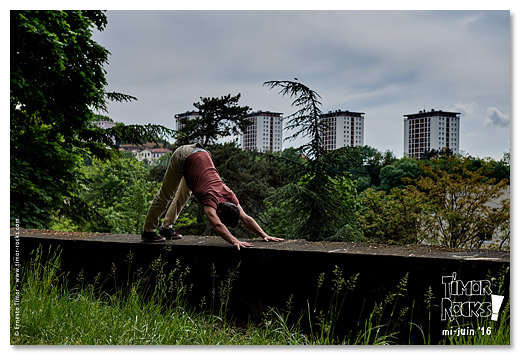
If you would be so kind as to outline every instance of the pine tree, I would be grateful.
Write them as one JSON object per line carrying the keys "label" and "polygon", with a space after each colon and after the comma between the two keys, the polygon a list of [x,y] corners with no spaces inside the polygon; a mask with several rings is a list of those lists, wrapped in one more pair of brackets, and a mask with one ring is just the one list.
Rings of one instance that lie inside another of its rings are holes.
{"label": "pine tree", "polygon": [[323,130],[327,125],[322,117],[321,104],[319,93],[296,81],[268,81],[263,84],[272,88],[280,88],[279,94],[295,98],[291,104],[299,109],[286,118],[287,122],[285,129],[292,131],[292,135],[284,140],[294,139],[300,136],[309,140],[306,144],[298,148],[307,156],[307,160],[297,173],[298,182],[283,187],[278,195],[281,201],[293,210],[295,227],[294,235],[306,238],[311,241],[318,241],[333,238],[344,227],[355,230],[345,233],[347,237],[362,236],[357,227],[352,225],[358,224],[355,216],[356,198],[356,187],[349,174],[337,172],[334,162],[336,152],[329,152],[323,148],[321,135]]}

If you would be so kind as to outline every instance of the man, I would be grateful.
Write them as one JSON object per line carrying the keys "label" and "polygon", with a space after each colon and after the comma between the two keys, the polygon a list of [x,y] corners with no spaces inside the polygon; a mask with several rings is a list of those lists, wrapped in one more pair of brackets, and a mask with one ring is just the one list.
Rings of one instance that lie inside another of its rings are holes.
{"label": "man", "polygon": [[[172,155],[161,186],[154,199],[147,214],[142,234],[142,240],[146,242],[162,241],[166,239],[179,239],[183,237],[174,231],[172,227],[192,193],[203,206],[206,217],[217,233],[226,241],[239,249],[254,246],[250,243],[240,241],[229,232],[228,227],[236,227],[240,219],[249,230],[259,235],[266,241],[282,241],[283,239],[270,236],[265,233],[252,217],[248,216],[243,210],[233,192],[221,179],[208,152],[199,144],[179,146]],[[160,217],[171,202],[158,235],[156,231]]]}

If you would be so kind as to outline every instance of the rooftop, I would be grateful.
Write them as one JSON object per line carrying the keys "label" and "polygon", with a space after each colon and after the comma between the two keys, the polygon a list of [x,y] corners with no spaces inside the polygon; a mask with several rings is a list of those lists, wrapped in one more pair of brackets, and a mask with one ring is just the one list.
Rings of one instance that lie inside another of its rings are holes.
{"label": "rooftop", "polygon": [[404,115],[404,117],[407,117],[407,119],[413,118],[428,117],[437,116],[454,117],[458,117],[456,116],[462,113],[456,112],[449,112],[440,110],[436,110],[432,109],[430,111],[422,110],[417,113]]}
{"label": "rooftop", "polygon": [[347,116],[360,117],[366,113],[360,112],[355,112],[347,110],[341,110],[339,109],[334,111],[328,111],[330,112],[321,115],[321,117],[343,116]]}

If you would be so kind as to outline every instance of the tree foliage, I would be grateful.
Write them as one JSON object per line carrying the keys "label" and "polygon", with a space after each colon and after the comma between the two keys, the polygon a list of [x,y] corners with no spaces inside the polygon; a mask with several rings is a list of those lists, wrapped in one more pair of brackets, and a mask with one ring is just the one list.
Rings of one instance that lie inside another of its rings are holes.
{"label": "tree foliage", "polygon": [[184,118],[180,119],[181,123],[181,127],[178,132],[177,137],[179,145],[199,142],[205,147],[216,143],[218,139],[222,137],[239,135],[245,131],[250,122],[247,118],[250,107],[237,105],[242,94],[234,96],[228,95],[217,98],[205,98],[201,97],[201,101],[193,104],[197,109],[199,116],[192,119]]}
{"label": "tree foliage", "polygon": [[384,190],[389,191],[394,188],[401,188],[405,186],[407,180],[411,179],[415,179],[423,172],[420,168],[419,163],[415,158],[403,158],[396,161],[392,164],[387,165],[381,168],[380,173],[380,188]]}
{"label": "tree foliage", "polygon": [[361,206],[358,210],[358,215],[364,236],[370,242],[401,245],[422,243],[422,236],[426,223],[426,205],[422,194],[413,188],[395,188],[390,192],[370,188],[361,193],[359,197]]}
{"label": "tree foliage", "polygon": [[350,174],[357,182],[357,189],[359,193],[370,187],[377,188],[381,187],[381,172],[383,168],[394,163],[396,160],[394,154],[390,151],[386,151],[382,153],[376,149],[366,145],[365,146],[343,147],[330,152],[332,165],[337,172],[345,172]]}
{"label": "tree foliage", "polygon": [[268,81],[263,84],[271,89],[280,88],[279,92],[283,97],[287,96],[293,99],[292,106],[299,108],[296,112],[286,117],[287,123],[284,129],[292,131],[292,135],[288,136],[285,140],[293,140],[299,137],[309,139],[308,143],[299,147],[299,151],[314,159],[318,159],[327,151],[322,148],[321,131],[327,127],[326,121],[321,118],[322,113],[321,108],[321,97],[317,92],[296,81]]}
{"label": "tree foliage", "polygon": [[485,176],[481,167],[474,171],[470,170],[470,159],[451,156],[446,159],[434,157],[431,161],[419,161],[420,175],[411,179],[407,177],[406,185],[390,188],[388,192],[369,189],[360,194],[361,206],[359,213],[359,218],[366,238],[375,242],[401,244],[414,243],[437,244],[452,248],[464,248],[473,249],[485,246],[508,249],[510,237],[510,200],[504,195],[508,188],[508,181]]}
{"label": "tree foliage", "polygon": [[109,51],[91,39],[94,28],[102,32],[108,22],[103,11],[10,11],[11,52],[10,65],[11,78],[10,101],[10,126],[11,220],[17,219],[22,227],[48,227],[54,214],[58,211],[80,220],[86,207],[77,195],[83,181],[79,167],[87,156],[106,158],[116,153],[118,141],[128,140],[135,141],[154,135],[167,134],[167,129],[157,126],[126,126],[119,124],[111,129],[99,129],[94,124],[94,112],[106,110],[107,100],[130,101],[135,97],[121,94],[105,92],[106,80],[104,66],[107,62]]}
{"label": "tree foliage", "polygon": [[64,199],[73,195],[80,179],[74,171],[87,150],[81,143],[78,133],[89,124],[93,108],[103,108],[105,77],[103,66],[107,59],[108,51],[90,39],[93,27],[102,30],[106,24],[106,17],[102,12],[92,11],[11,11],[11,91],[10,95],[11,123],[11,216],[19,219],[22,226],[35,227],[47,226],[55,209],[62,207]]}
{"label": "tree foliage", "polygon": [[[428,165],[422,164],[424,176],[418,179],[415,184],[424,196],[424,200],[430,205],[429,222],[426,236],[428,242],[437,241],[442,245],[449,247],[479,248],[486,242],[492,241],[497,232],[508,230],[508,223],[510,223],[510,199],[503,197],[509,181],[503,180],[498,182],[493,178],[487,178],[481,174],[481,170],[473,171],[469,170],[464,162],[460,162],[448,172],[441,169],[437,160]],[[503,239],[508,242],[508,236],[503,233]]]}
{"label": "tree foliage", "polygon": [[[337,171],[334,160],[335,152],[329,153],[322,147],[321,131],[327,126],[322,117],[320,97],[318,93],[297,81],[269,81],[264,84],[272,88],[280,88],[279,95],[293,97],[292,105],[299,108],[296,112],[287,117],[288,123],[286,129],[292,131],[291,139],[301,136],[309,141],[298,149],[306,154],[308,160],[298,170],[296,174],[299,180],[280,189],[279,196],[275,197],[276,201],[287,204],[293,215],[295,221],[293,235],[303,237],[309,240],[316,241],[325,240],[334,236],[345,224],[354,224],[357,220],[354,216],[356,203],[355,196],[355,182],[349,179],[347,173]],[[341,186],[348,187],[341,193]]]}
{"label": "tree foliage", "polygon": [[95,211],[100,214],[101,219],[87,224],[83,229],[119,233],[140,233],[151,200],[159,187],[159,183],[148,180],[149,167],[128,154],[121,154],[110,160],[104,161],[93,161],[92,165],[83,167],[82,170],[85,174],[85,182],[78,196]]}

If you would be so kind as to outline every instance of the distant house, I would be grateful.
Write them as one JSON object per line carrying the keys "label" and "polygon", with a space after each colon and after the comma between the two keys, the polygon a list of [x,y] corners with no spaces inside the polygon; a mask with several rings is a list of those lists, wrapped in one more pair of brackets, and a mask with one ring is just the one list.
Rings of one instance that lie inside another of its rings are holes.
{"label": "distant house", "polygon": [[161,157],[165,154],[167,153],[171,153],[171,151],[169,149],[165,148],[153,148],[155,149],[151,149],[151,161],[156,162]]}
{"label": "distant house", "polygon": [[320,116],[320,118],[324,120],[326,126],[322,128],[320,132],[322,144],[322,147],[327,150],[334,150],[343,147],[363,146],[364,142],[364,127],[365,123],[364,118],[365,113],[339,109],[339,110],[329,112]]}
{"label": "distant house", "polygon": [[116,123],[110,120],[102,119],[99,120],[94,122],[94,124],[100,128],[104,129],[108,129],[113,127],[117,124]]}
{"label": "distant house", "polygon": [[136,158],[140,161],[147,160],[149,164],[150,163],[152,159],[152,153],[150,150],[146,149],[143,150],[135,153]]}
{"label": "distant house", "polygon": [[151,148],[143,146],[139,147],[134,145],[130,145],[124,144],[119,147],[119,151],[130,153],[134,155],[137,160],[142,161],[146,160],[150,164],[157,162],[163,155],[167,153],[171,153],[170,149],[164,148]]}

